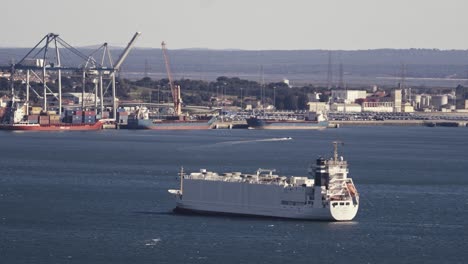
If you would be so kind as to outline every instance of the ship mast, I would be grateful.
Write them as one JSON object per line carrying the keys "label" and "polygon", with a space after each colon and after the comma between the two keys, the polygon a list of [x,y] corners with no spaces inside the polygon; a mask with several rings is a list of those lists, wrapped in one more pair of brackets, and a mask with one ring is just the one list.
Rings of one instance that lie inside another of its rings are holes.
{"label": "ship mast", "polygon": [[184,194],[183,193],[183,185],[184,173],[184,169],[182,166],[179,173],[180,177],[180,195]]}
{"label": "ship mast", "polygon": [[332,144],[333,142],[334,150],[334,161],[337,162],[338,160],[338,144],[343,145],[344,145],[344,143],[340,141],[333,141]]}

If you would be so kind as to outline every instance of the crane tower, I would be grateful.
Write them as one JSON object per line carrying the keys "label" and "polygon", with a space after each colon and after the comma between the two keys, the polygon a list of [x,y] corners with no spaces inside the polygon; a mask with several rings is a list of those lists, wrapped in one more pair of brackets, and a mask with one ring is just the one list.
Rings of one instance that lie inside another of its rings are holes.
{"label": "crane tower", "polygon": [[169,58],[167,52],[166,44],[164,41],[161,43],[164,60],[170,87],[173,99],[174,107],[174,111],[176,116],[180,116],[182,114],[181,110],[181,106],[182,102],[180,91],[180,86],[174,84],[171,71],[170,66]]}

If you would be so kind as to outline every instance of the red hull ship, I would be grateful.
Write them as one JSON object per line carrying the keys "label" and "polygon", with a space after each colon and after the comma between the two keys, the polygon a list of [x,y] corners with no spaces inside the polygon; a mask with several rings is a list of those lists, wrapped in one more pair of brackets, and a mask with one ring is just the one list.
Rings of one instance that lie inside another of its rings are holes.
{"label": "red hull ship", "polygon": [[0,124],[0,130],[21,131],[90,131],[101,130],[103,126],[102,122],[99,121],[93,124],[70,124],[66,123],[54,124],[45,125],[35,124]]}

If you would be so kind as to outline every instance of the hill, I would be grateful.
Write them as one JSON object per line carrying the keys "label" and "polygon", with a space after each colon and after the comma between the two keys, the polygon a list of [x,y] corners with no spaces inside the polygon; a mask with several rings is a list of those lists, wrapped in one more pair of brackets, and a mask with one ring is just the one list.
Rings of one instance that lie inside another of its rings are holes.
{"label": "hill", "polygon": [[[293,85],[307,83],[326,84],[328,67],[328,51],[322,50],[270,50],[258,51],[234,50],[180,49],[182,50],[169,50],[172,69],[176,79],[185,78],[207,80],[213,80],[220,76],[238,77],[258,81],[260,77],[260,66],[263,67],[264,76],[266,81],[279,81],[285,78],[290,80]],[[406,65],[406,76],[409,83],[413,85],[453,87],[460,83],[464,83],[467,75],[468,50],[407,49],[403,50],[385,49],[376,50],[332,51],[332,62],[333,78],[335,85],[339,78],[339,64],[343,62],[344,79],[350,86],[375,84],[382,85],[395,85],[400,77],[402,64]],[[128,78],[136,79],[147,75],[153,78],[160,78],[165,77],[165,71],[161,49],[137,49],[133,49],[123,65],[122,75]],[[8,64],[11,59],[18,60],[27,53],[28,49],[10,48],[0,48],[0,65]],[[116,59],[120,53],[121,49],[116,49],[111,52]],[[90,54],[92,49],[80,49],[83,53]]]}

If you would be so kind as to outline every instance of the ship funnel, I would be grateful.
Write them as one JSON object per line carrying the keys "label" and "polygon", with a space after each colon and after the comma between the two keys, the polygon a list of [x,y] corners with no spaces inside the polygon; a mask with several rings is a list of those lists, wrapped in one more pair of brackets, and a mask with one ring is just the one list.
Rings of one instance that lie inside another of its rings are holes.
{"label": "ship funnel", "polygon": [[329,177],[329,173],[326,170],[326,161],[324,158],[320,157],[320,158],[316,160],[316,164],[314,181],[314,185],[317,186],[326,186],[328,190]]}

